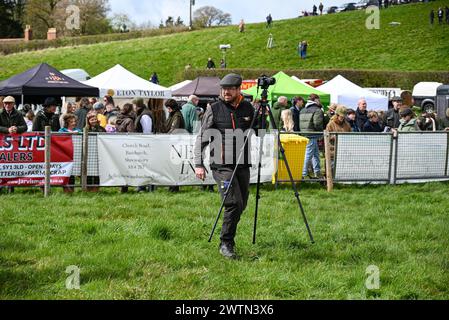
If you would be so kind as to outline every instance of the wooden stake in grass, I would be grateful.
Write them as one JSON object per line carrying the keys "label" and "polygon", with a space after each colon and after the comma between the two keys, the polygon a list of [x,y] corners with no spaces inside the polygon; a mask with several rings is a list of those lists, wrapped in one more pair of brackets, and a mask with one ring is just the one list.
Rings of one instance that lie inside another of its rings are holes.
{"label": "wooden stake in grass", "polygon": [[324,133],[325,151],[326,171],[327,188],[328,192],[332,192],[333,190],[333,178],[332,173],[331,156],[330,139],[330,135],[328,131],[325,131]]}

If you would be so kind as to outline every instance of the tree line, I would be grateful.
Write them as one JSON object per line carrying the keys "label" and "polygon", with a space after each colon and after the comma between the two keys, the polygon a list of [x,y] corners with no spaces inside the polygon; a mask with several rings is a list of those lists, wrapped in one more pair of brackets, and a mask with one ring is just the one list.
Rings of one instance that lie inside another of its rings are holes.
{"label": "tree line", "polygon": [[[156,28],[150,22],[137,25],[127,14],[116,14],[110,17],[110,8],[108,0],[0,0],[0,38],[23,38],[26,25],[31,25],[34,39],[45,39],[49,28],[56,28],[60,36],[77,36],[102,34],[116,32],[126,32],[131,30]],[[232,23],[231,15],[211,6],[204,6],[195,11],[193,15],[193,28],[204,28],[216,25],[228,25]],[[185,23],[179,16],[176,20],[172,15],[165,20],[161,20],[159,28],[185,27]],[[77,11],[73,11],[74,5]]]}

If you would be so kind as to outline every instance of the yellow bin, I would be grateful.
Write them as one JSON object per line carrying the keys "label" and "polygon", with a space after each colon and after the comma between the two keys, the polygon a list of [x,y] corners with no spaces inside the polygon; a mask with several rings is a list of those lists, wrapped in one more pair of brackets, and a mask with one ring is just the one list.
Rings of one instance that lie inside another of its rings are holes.
{"label": "yellow bin", "polygon": [[[304,165],[306,150],[309,140],[307,138],[293,134],[281,134],[281,143],[285,151],[285,154],[288,160],[289,165],[292,172],[293,178],[296,182],[302,180],[302,174]],[[274,174],[273,179],[273,185],[277,181],[280,183],[291,181],[283,158],[281,153],[279,151],[279,159],[277,169],[277,180],[276,177],[276,173]]]}

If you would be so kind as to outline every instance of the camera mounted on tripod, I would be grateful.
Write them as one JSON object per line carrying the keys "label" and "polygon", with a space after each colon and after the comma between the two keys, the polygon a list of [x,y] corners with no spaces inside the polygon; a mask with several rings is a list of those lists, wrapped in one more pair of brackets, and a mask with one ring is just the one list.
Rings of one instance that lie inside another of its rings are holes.
{"label": "camera mounted on tripod", "polygon": [[276,84],[276,79],[272,77],[267,77],[266,75],[262,75],[262,76],[258,78],[258,87],[262,88],[262,89],[266,90],[271,86]]}

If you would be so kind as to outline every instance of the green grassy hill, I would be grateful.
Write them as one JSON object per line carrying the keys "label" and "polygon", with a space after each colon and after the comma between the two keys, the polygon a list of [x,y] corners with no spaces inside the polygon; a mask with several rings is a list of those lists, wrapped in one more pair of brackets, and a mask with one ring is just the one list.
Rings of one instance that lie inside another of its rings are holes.
{"label": "green grassy hill", "polygon": [[[227,27],[149,38],[74,47],[53,49],[9,55],[0,58],[0,79],[4,80],[41,62],[46,62],[60,69],[73,68],[83,68],[94,76],[119,63],[144,78],[148,78],[154,70],[158,72],[162,85],[171,85],[182,77],[185,65],[189,63],[195,68],[205,68],[208,57],[213,57],[217,64],[221,57],[219,44],[231,44],[232,48],[228,54],[228,68],[265,68],[281,70],[286,69],[316,69],[343,68],[408,71],[449,71],[449,25],[430,25],[428,16],[431,9],[447,5],[448,1],[441,0],[424,4],[414,4],[398,6],[381,11],[379,30],[368,30],[365,25],[368,15],[363,11],[336,14],[319,17],[310,17],[279,21],[275,21],[273,29],[267,30],[264,23],[248,25],[244,34],[240,34],[236,26]],[[299,40],[307,40],[309,44],[309,60],[300,61],[296,49]],[[276,47],[270,50],[265,49],[269,33],[273,34]],[[390,22],[400,22],[400,25],[392,26]]]}

